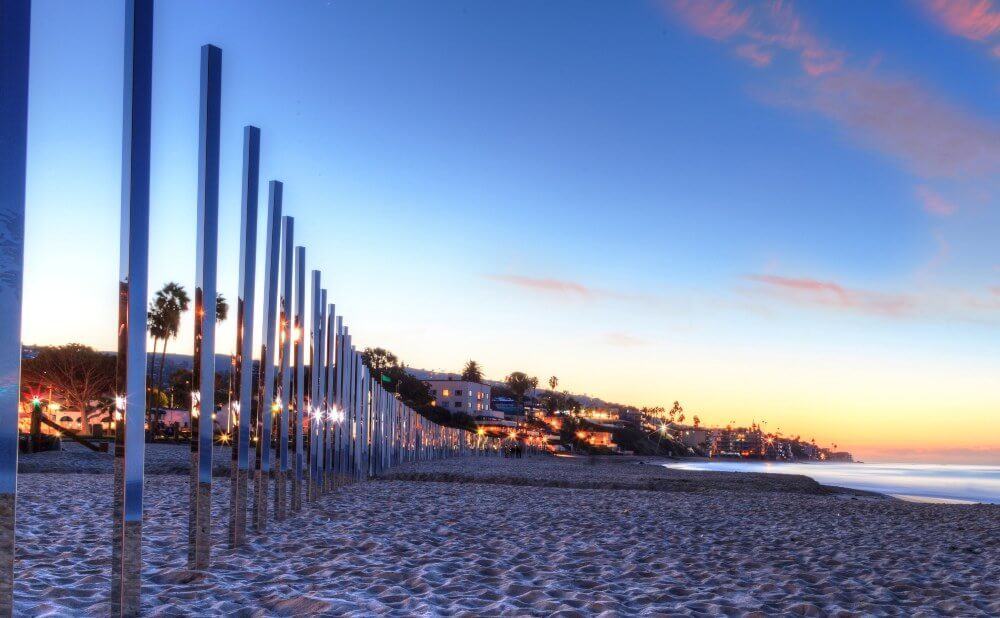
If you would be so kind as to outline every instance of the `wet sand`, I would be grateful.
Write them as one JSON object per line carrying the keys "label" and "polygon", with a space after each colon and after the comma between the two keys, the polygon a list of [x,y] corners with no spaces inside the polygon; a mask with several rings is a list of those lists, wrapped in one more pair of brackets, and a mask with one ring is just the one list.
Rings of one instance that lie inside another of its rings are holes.
{"label": "wet sand", "polygon": [[[218,481],[213,489],[214,545],[211,571],[200,573],[186,570],[187,478],[181,475],[149,475],[146,485],[143,608],[147,615],[232,615],[255,616],[323,614],[452,615],[663,615],[1000,615],[1000,506],[916,504],[823,487],[804,477],[672,471],[654,465],[545,458],[514,460],[469,458],[404,466],[390,479],[344,487],[262,535],[248,533],[248,546],[236,551],[224,549],[228,482]],[[109,584],[111,475],[34,473],[19,477],[16,615],[106,615]]]}

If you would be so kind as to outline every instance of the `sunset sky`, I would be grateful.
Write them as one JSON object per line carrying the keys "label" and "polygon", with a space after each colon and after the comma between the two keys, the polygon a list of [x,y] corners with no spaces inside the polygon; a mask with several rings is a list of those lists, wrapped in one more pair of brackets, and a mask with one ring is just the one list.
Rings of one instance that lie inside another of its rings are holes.
{"label": "sunset sky", "polygon": [[[220,290],[230,300],[237,294],[242,126],[253,123],[262,130],[262,218],[270,178],[285,182],[285,211],[296,217],[296,235],[359,344],[388,347],[411,366],[456,371],[472,357],[496,380],[514,370],[560,378],[560,388],[637,406],[681,404],[705,423],[766,421],[766,428],[835,444],[868,461],[1000,462],[1000,0],[742,2],[735,0],[249,2],[167,1],[155,6],[150,286],[173,280],[194,288],[199,47],[210,42],[223,49]],[[24,343],[86,343],[103,350],[114,348],[120,195],[123,2],[34,1],[30,96]],[[222,324],[218,352],[233,351],[235,320]],[[169,351],[191,352],[190,317]]]}

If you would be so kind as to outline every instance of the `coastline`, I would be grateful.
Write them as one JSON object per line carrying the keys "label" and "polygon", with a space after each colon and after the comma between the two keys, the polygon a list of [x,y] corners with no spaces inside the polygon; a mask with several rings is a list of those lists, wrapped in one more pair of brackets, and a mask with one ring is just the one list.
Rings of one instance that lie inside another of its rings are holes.
{"label": "coastline", "polygon": [[[863,613],[1000,615],[1000,506],[917,504],[823,486],[803,476],[673,471],[653,463],[541,457],[520,459],[459,459],[406,465],[384,479],[344,487],[282,523],[270,523],[266,537],[251,533],[247,547],[235,552],[224,548],[228,482],[213,488],[213,549],[211,570],[202,574],[185,568],[187,478],[179,474],[153,474],[146,479],[147,509],[144,524],[143,613],[154,616],[187,613],[258,616],[315,614],[392,615],[434,614],[545,615],[564,610],[584,615],[658,613],[773,615]],[[78,474],[26,473],[20,478],[16,599],[18,615],[106,614],[109,577],[110,474]]]}

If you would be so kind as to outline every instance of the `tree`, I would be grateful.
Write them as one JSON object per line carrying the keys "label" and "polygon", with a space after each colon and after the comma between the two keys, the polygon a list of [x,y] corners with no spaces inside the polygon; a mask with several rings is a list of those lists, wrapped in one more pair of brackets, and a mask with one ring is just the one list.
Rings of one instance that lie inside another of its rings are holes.
{"label": "tree", "polygon": [[[425,383],[408,373],[398,357],[386,349],[378,347],[376,348],[366,348],[362,353],[362,361],[369,368],[372,378],[381,381],[386,389],[395,392],[404,403],[412,408],[419,408],[429,405],[432,400],[429,389]],[[388,382],[382,381],[382,376],[388,377]]]}
{"label": "tree", "polygon": [[700,426],[700,419],[696,414],[693,418],[693,424],[696,429]]}
{"label": "tree", "polygon": [[683,408],[678,401],[674,401],[672,409],[668,411],[669,421],[673,423],[677,415],[683,413]]}
{"label": "tree", "polygon": [[228,316],[229,306],[224,296],[221,293],[217,294],[216,307],[216,322],[220,323],[226,320]]}
{"label": "tree", "polygon": [[548,381],[548,383],[550,387],[553,391],[555,390],[559,382],[558,378],[555,376],[551,376]]}
{"label": "tree", "polygon": [[38,391],[47,391],[51,389],[53,399],[63,402],[64,408],[81,412],[81,424],[85,430],[89,427],[89,418],[98,408],[93,403],[114,392],[116,363],[114,355],[98,352],[85,345],[72,343],[67,345],[39,348],[37,356],[22,362],[22,382],[27,385],[35,385]]}
{"label": "tree", "polygon": [[[157,291],[151,304],[150,314],[151,334],[153,334],[152,325],[155,320],[163,342],[159,375],[157,382],[160,390],[164,390],[165,353],[168,341],[176,337],[179,331],[181,315],[188,310],[190,299],[184,287],[175,282],[167,282],[161,289]],[[155,338],[154,340],[154,356],[155,354]]]}
{"label": "tree", "polygon": [[378,379],[387,369],[401,366],[398,357],[389,351],[380,347],[374,348],[366,348],[362,353],[362,361],[370,370],[374,378]]}
{"label": "tree", "polygon": [[523,406],[524,396],[530,390],[537,387],[538,381],[537,377],[528,377],[525,373],[517,371],[510,374],[505,378],[505,383],[516,396],[519,405]]}
{"label": "tree", "polygon": [[462,374],[462,380],[479,383],[483,382],[483,373],[479,364],[473,360],[469,360],[464,367]]}

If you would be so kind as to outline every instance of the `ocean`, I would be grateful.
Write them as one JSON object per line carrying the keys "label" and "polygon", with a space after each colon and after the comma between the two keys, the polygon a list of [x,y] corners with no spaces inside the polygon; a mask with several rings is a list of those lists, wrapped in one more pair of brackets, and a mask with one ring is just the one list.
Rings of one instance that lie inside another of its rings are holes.
{"label": "ocean", "polygon": [[974,503],[987,503],[1000,504],[1000,466],[980,465],[835,463],[814,462],[790,463],[755,461],[742,462],[731,461],[693,461],[663,464],[670,468],[711,471],[799,474],[808,476],[822,484],[876,492],[904,499],[925,502]]}

